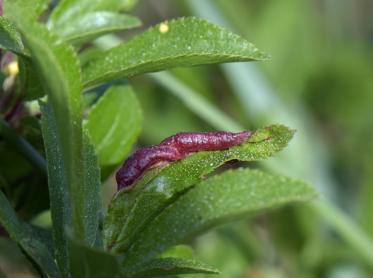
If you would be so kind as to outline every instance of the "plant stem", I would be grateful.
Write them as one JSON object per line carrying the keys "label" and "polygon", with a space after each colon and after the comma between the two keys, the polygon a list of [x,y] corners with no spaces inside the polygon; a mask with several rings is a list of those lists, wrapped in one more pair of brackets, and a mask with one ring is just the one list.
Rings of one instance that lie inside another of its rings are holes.
{"label": "plant stem", "polygon": [[309,207],[317,214],[323,218],[330,226],[334,228],[347,244],[348,244],[357,252],[358,252],[363,259],[373,267],[373,244],[372,240],[365,231],[364,231],[351,219],[339,209],[329,202],[325,200],[317,200],[309,203]]}
{"label": "plant stem", "polygon": [[46,162],[44,158],[36,151],[32,145],[23,138],[16,133],[9,125],[9,124],[2,119],[0,119],[0,133],[9,144],[11,145],[34,166],[38,170],[43,174],[47,175],[46,166]]}
{"label": "plant stem", "polygon": [[214,106],[207,101],[196,92],[180,81],[169,73],[165,72],[156,73],[148,74],[148,76],[161,86],[165,88],[171,93],[180,99],[189,109],[208,123],[215,128],[218,129],[237,132],[244,130],[244,127]]}

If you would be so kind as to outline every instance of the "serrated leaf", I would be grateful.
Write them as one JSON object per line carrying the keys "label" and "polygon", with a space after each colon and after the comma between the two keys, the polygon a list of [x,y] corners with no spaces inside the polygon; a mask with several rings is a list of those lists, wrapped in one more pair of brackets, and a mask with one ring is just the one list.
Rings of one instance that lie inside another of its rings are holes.
{"label": "serrated leaf", "polygon": [[125,251],[133,240],[150,221],[161,211],[189,188],[197,183],[206,175],[229,160],[235,160],[250,161],[264,159],[283,149],[288,143],[292,137],[294,132],[286,127],[279,125],[275,125],[257,130],[244,144],[221,151],[199,152],[192,155],[184,159],[171,164],[167,167],[160,171],[159,175],[151,181],[144,182],[140,181],[131,191],[121,191],[115,196],[110,205],[107,217],[104,224],[104,239],[106,247],[117,252],[121,252]]}
{"label": "serrated leaf", "polygon": [[70,21],[83,16],[87,13],[101,11],[111,11],[116,12],[129,10],[138,0],[94,0],[96,1],[88,0],[63,0],[65,1],[60,1],[59,5],[54,9],[49,19],[48,23],[52,28],[58,25],[62,25]]}
{"label": "serrated leaf", "polygon": [[[4,16],[0,16],[0,48],[6,49],[15,53],[22,56],[29,56],[25,51],[20,34],[14,25],[7,17],[11,18],[15,16],[22,16],[22,17],[32,21],[36,20],[44,10],[48,7],[49,1],[47,0],[36,0],[32,1],[20,0],[4,0]],[[16,10],[16,15],[11,13]]]}
{"label": "serrated leaf", "polygon": [[137,27],[141,25],[141,21],[137,17],[111,12],[100,11],[102,12],[95,12],[87,13],[73,20],[66,23],[67,24],[60,25],[54,29],[63,39],[72,43],[84,43],[103,35],[107,33],[119,31],[132,28]]}
{"label": "serrated leaf", "polygon": [[214,176],[201,182],[171,205],[164,210],[154,221],[150,223],[136,239],[127,253],[123,266],[129,271],[137,268],[152,260],[156,255],[171,246],[184,241],[207,229],[211,228],[225,222],[247,217],[266,210],[293,202],[305,201],[317,196],[315,189],[303,181],[265,173],[258,170],[238,169],[227,171],[220,175]]}
{"label": "serrated leaf", "polygon": [[84,87],[91,86],[122,77],[128,77],[149,72],[159,71],[174,67],[218,63],[260,60],[267,58],[253,44],[223,28],[217,26],[205,20],[191,17],[178,19],[168,22],[162,23],[148,30],[129,41],[107,51],[97,59],[88,64],[84,73]]}
{"label": "serrated leaf", "polygon": [[0,223],[5,229],[13,240],[22,247],[22,248],[32,259],[40,268],[44,274],[48,277],[60,277],[60,273],[58,268],[54,260],[53,255],[43,239],[37,232],[24,222],[20,220],[11,206],[9,202],[2,192],[0,190]]}
{"label": "serrated leaf", "polygon": [[13,52],[20,55],[25,55],[24,51],[24,47],[21,38],[14,25],[7,19],[3,17],[0,17],[0,48]]}
{"label": "serrated leaf", "polygon": [[123,161],[130,151],[132,146],[138,137],[141,130],[142,116],[140,105],[132,89],[129,85],[115,85],[108,89],[93,107],[88,116],[85,126],[90,136],[95,148],[101,166],[109,166],[114,167]]}
{"label": "serrated leaf", "polygon": [[131,273],[124,272],[130,278],[141,278],[154,277],[174,275],[181,274],[219,274],[220,272],[216,269],[204,263],[195,260],[178,258],[169,257],[167,258],[158,258],[151,261],[145,265],[139,270]]}
{"label": "serrated leaf", "polygon": [[120,277],[120,266],[118,260],[114,255],[110,254],[98,249],[92,248],[81,243],[75,240],[70,237],[69,242],[71,253],[70,259],[71,269],[71,277],[79,277],[102,278],[109,278]]}

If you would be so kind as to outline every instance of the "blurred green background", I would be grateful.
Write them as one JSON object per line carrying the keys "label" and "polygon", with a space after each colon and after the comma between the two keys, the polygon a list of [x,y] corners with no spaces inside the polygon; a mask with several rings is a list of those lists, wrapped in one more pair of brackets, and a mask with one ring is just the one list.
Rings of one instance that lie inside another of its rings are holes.
{"label": "blurred green background", "polygon": [[[141,143],[146,145],[159,142],[162,138],[182,130],[237,129],[235,125],[205,117],[192,106],[195,95],[199,96],[233,120],[234,124],[247,128],[254,128],[273,123],[283,123],[297,129],[297,134],[288,149],[278,157],[260,165],[248,165],[254,167],[266,167],[270,170],[309,180],[322,192],[322,198],[333,203],[353,220],[346,225],[354,225],[373,237],[373,126],[373,1],[321,0],[317,1],[305,0],[186,0],[182,1],[141,1],[134,12],[143,19],[145,26],[175,17],[191,15],[199,16],[226,27],[243,36],[271,55],[271,60],[259,63],[231,64],[171,70],[170,75],[162,73],[132,80],[141,101],[145,116]],[[244,223],[237,223],[206,234],[194,242],[198,254],[206,261],[220,268],[223,272],[222,277],[373,277],[373,265],[362,257],[351,244],[323,219],[324,211],[304,206],[297,206],[266,214]]]}
{"label": "blurred green background", "polygon": [[[318,188],[325,203],[333,203],[333,208],[321,205],[300,205],[277,210],[244,222],[230,224],[208,233],[191,242],[200,258],[222,270],[221,277],[232,278],[323,277],[334,278],[373,277],[373,250],[363,250],[364,245],[373,241],[373,16],[373,2],[369,0],[351,1],[339,0],[140,0],[133,13],[143,20],[143,29],[158,22],[177,17],[193,15],[202,17],[238,33],[272,56],[267,62],[181,68],[166,72],[137,77],[130,80],[140,100],[144,114],[144,125],[139,145],[156,144],[164,138],[179,131],[200,131],[222,129],[234,131],[243,128],[252,129],[273,123],[281,123],[297,129],[297,133],[287,150],[277,157],[262,163],[249,164],[250,167],[264,167],[271,171],[308,180]],[[6,239],[0,239],[0,268],[19,277],[30,277],[30,266],[23,266],[21,253],[9,256],[9,250],[16,249]],[[112,179],[104,188],[107,195],[115,191]],[[345,215],[335,214],[336,207]],[[9,257],[18,259],[9,262]]]}

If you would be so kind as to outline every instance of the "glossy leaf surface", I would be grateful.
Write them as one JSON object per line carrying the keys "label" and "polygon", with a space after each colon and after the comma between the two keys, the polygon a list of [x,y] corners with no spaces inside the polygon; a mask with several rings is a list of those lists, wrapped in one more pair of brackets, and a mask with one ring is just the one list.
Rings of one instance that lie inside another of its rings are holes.
{"label": "glossy leaf surface", "polygon": [[132,16],[110,12],[94,12],[85,14],[80,17],[66,23],[66,24],[59,26],[54,30],[67,41],[74,43],[84,43],[103,35],[107,33],[133,28],[139,26],[142,22],[137,18]]}
{"label": "glossy leaf surface", "polygon": [[256,47],[244,39],[234,34],[227,30],[217,26],[202,19],[190,17],[192,18],[183,18],[165,22],[153,27],[129,41],[122,44],[103,53],[100,57],[88,64],[84,73],[84,86],[91,86],[122,77],[127,77],[145,73],[163,70],[174,67],[229,62],[249,61],[266,59],[268,57],[259,51]]}
{"label": "glossy leaf surface", "polygon": [[141,130],[142,116],[140,105],[132,89],[129,85],[116,85],[109,88],[92,108],[89,114],[85,125],[93,143],[101,166],[115,166],[123,161],[130,151],[132,146],[138,137]]}
{"label": "glossy leaf surface", "polygon": [[64,1],[60,1],[59,5],[53,11],[49,21],[50,26],[62,25],[70,21],[83,16],[88,13],[92,12],[105,11],[111,11],[115,12],[130,9],[138,0],[94,0],[96,1],[88,0],[66,0]]}

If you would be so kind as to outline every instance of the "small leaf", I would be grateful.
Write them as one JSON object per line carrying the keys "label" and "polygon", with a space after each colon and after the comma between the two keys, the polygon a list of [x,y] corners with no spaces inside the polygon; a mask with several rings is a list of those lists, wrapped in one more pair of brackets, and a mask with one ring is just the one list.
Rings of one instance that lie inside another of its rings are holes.
{"label": "small leaf", "polygon": [[[286,127],[279,125],[275,125],[257,130],[244,144],[222,151],[200,152],[193,154],[185,159],[173,163],[161,170],[155,169],[147,175],[130,191],[121,191],[115,196],[110,205],[107,217],[104,224],[104,240],[107,248],[117,252],[121,252],[125,251],[133,240],[150,221],[167,206],[174,201],[184,192],[197,183],[206,175],[229,160],[237,159],[244,161],[252,161],[266,158],[283,149],[288,143],[292,137],[294,132]],[[156,178],[153,177],[158,174]]]}
{"label": "small leaf", "polygon": [[158,258],[151,261],[142,267],[141,266],[141,270],[129,273],[124,272],[131,278],[140,278],[153,277],[173,275],[182,274],[219,274],[220,272],[216,269],[204,263],[194,260],[169,257],[167,258]]}
{"label": "small leaf", "polygon": [[87,13],[54,29],[63,39],[72,43],[84,43],[103,35],[107,33],[119,31],[132,28],[137,27],[141,25],[141,21],[137,18],[132,16],[110,12],[90,12],[92,13]]}
{"label": "small leaf", "polygon": [[102,11],[110,11],[114,12],[123,11],[129,10],[138,0],[94,0],[96,1],[88,0],[66,0],[64,1],[60,1],[57,7],[53,11],[50,17],[48,22],[49,26],[54,27],[58,25],[63,25],[78,18],[85,17],[83,16],[87,13]]}
{"label": "small leaf", "polygon": [[9,202],[2,192],[0,190],[0,223],[5,229],[13,240],[22,247],[22,248],[32,259],[40,268],[47,277],[60,277],[59,270],[53,258],[53,254],[46,244],[47,242],[33,229],[28,225],[20,220],[11,206]]}
{"label": "small leaf", "polygon": [[13,52],[20,55],[25,55],[24,51],[24,47],[20,36],[13,24],[7,19],[3,17],[0,17],[0,48]]}
{"label": "small leaf", "polygon": [[93,143],[101,166],[116,166],[123,161],[130,151],[132,146],[136,141],[141,130],[142,116],[140,105],[132,89],[129,85],[116,85],[109,88],[93,107],[88,116],[85,126]]}
{"label": "small leaf", "polygon": [[88,64],[84,73],[84,86],[91,86],[122,77],[127,77],[145,73],[163,70],[174,67],[229,62],[249,61],[266,59],[266,55],[262,53],[253,45],[244,39],[234,34],[227,30],[210,23],[205,20],[196,18],[183,18],[160,24],[154,27],[137,36],[131,40],[107,51],[97,59]]}
{"label": "small leaf", "polygon": [[250,216],[272,208],[294,202],[305,201],[317,196],[315,189],[303,181],[265,173],[255,170],[241,169],[227,171],[220,175],[215,176],[201,182],[188,192],[182,196],[173,204],[165,209],[154,221],[147,225],[143,232],[138,236],[127,253],[123,266],[129,271],[137,268],[152,260],[156,255],[171,246],[186,240],[205,230],[226,222]]}

